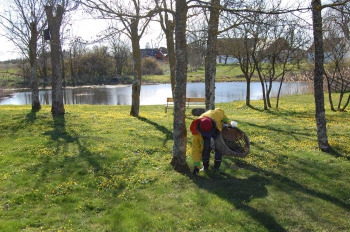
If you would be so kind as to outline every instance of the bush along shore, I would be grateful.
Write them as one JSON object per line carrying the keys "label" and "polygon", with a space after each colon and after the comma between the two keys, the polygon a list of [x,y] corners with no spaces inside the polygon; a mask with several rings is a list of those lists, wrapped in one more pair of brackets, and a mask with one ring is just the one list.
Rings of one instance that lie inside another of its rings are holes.
{"label": "bush along shore", "polygon": [[[215,106],[224,109],[229,118],[238,122],[238,127],[248,135],[251,143],[250,152],[244,159],[224,155],[222,166],[224,173],[202,172],[195,178],[189,173],[177,173],[171,166],[173,139],[173,122],[172,111],[164,113],[164,106],[140,106],[140,117],[130,117],[130,106],[80,105],[65,105],[66,114],[57,116],[50,114],[50,106],[43,106],[39,112],[32,112],[29,105],[16,106],[0,105],[0,205],[0,231],[216,231],[256,231],[260,232],[275,231],[350,231],[350,184],[349,179],[350,173],[349,112],[333,112],[326,108],[327,131],[333,150],[329,153],[321,152],[317,147],[314,99],[313,95],[294,95],[280,98],[280,109],[263,110],[263,101],[252,101],[253,107],[248,107],[241,101],[219,104]],[[186,113],[187,137],[187,161],[189,170],[193,168],[191,157],[191,139],[189,126],[194,117],[189,109]],[[211,157],[210,170],[214,164]]]}

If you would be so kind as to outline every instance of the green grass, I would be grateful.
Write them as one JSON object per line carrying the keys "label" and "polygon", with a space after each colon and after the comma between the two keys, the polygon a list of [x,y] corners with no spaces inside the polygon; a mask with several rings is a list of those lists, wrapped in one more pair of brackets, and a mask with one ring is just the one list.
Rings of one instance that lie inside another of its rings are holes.
{"label": "green grass", "polygon": [[[246,81],[238,65],[217,65],[216,80],[218,82],[243,81]],[[144,82],[155,83],[170,83],[170,75],[168,71],[168,67],[165,65],[161,65],[161,68],[165,71],[164,75],[151,75],[143,76],[142,78]],[[188,82],[204,82],[205,80],[205,68],[201,68],[196,71],[189,71],[188,74],[187,78]],[[258,81],[258,80],[257,76],[251,80],[254,81]]]}
{"label": "green grass", "polygon": [[[16,65],[12,64],[0,64],[0,86],[4,88],[14,88],[23,87],[23,77],[20,75],[21,71]],[[238,64],[229,65],[219,64],[217,66],[215,82],[246,81],[240,68]],[[143,84],[148,83],[170,83],[170,72],[168,63],[162,62],[158,62],[160,68],[164,71],[164,75],[146,75],[142,76],[142,80]],[[198,70],[194,71],[188,70],[187,82],[205,82],[205,68],[199,68]],[[255,73],[253,76],[251,81],[260,81]],[[305,70],[306,65],[303,65]],[[295,71],[296,74],[300,71]],[[134,77],[130,77],[131,79]]]}
{"label": "green grass", "polygon": [[[251,153],[245,158],[224,157],[222,168],[225,174],[206,173],[200,172],[198,177],[174,171],[170,165],[173,144],[172,129],[173,120],[171,112],[164,113],[164,106],[141,106],[139,118],[129,116],[130,106],[65,105],[67,113],[63,116],[52,117],[49,106],[45,106],[38,112],[30,112],[30,106],[0,106],[0,205],[9,204],[9,210],[0,210],[0,231],[289,231],[349,231],[350,225],[350,171],[349,112],[332,112],[327,108],[326,115],[329,141],[334,150],[330,153],[323,153],[317,149],[313,95],[296,95],[281,98],[280,109],[262,110],[262,101],[253,101],[253,108],[247,107],[240,101],[215,105],[224,109],[229,117],[238,122],[238,126],[249,136],[251,143]],[[191,139],[188,129],[188,166],[192,168],[190,145]],[[186,116],[187,128],[194,118],[188,109]]]}
{"label": "green grass", "polygon": [[[216,74],[215,81],[218,82],[246,81],[246,80],[238,64],[229,64],[231,65],[218,64],[216,68]],[[160,63],[160,67],[164,70],[164,75],[147,75],[142,77],[142,80],[147,83],[170,83],[170,75],[168,65]],[[188,70],[187,81],[190,82],[205,82],[205,68],[200,68],[195,71]],[[256,71],[251,80],[252,82],[259,81]],[[299,73],[301,70],[294,70],[293,75]],[[310,68],[304,64],[302,67],[307,70]],[[290,74],[288,72],[287,76]],[[276,71],[279,72],[281,71]]]}

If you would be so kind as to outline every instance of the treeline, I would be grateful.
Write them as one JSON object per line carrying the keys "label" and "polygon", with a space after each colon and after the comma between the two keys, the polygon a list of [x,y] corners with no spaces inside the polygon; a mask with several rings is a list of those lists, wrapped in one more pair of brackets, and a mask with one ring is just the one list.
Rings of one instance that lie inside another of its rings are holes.
{"label": "treeline", "polygon": [[[68,50],[63,50],[61,54],[63,82],[64,86],[100,85],[131,84],[133,80],[133,66],[132,53],[128,47],[120,47],[96,46],[88,48],[82,44],[77,43]],[[19,76],[16,83],[11,83],[12,86],[19,87],[30,87],[30,67],[29,60],[23,59],[16,59],[2,62],[4,64],[13,66],[11,76]],[[50,60],[51,53],[44,51],[40,53],[38,60],[37,70],[39,86],[46,87],[51,85],[52,69],[51,58]],[[160,62],[167,62],[157,60],[153,58],[147,57],[142,59],[142,71],[144,75],[163,75],[164,73],[160,66]]]}

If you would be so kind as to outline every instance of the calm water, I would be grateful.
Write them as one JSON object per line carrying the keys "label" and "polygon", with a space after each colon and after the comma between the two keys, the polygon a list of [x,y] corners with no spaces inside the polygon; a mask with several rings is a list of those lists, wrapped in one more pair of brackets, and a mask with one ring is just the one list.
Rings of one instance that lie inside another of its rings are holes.
{"label": "calm water", "polygon": [[[88,88],[84,88],[66,89],[64,93],[64,104],[84,104],[107,105],[131,105],[131,86],[100,86],[102,87]],[[231,102],[237,100],[245,100],[246,90],[246,82],[227,82],[225,83],[216,83],[215,100],[216,103],[225,102]],[[155,105],[166,104],[166,98],[171,96],[171,84],[160,84],[158,85],[143,85],[141,88],[141,105]],[[283,83],[281,94],[285,95],[312,93],[312,83],[298,82],[296,83]],[[11,98],[0,100],[0,105],[5,105],[9,104],[16,105],[24,105],[31,104],[31,92],[18,92]],[[189,83],[187,86],[187,97],[205,97],[205,83]],[[251,83],[251,100],[258,100],[262,99],[261,83]],[[51,105],[51,90],[41,90],[39,94],[40,101],[42,105]],[[273,83],[272,97],[277,96],[278,86],[279,82]]]}

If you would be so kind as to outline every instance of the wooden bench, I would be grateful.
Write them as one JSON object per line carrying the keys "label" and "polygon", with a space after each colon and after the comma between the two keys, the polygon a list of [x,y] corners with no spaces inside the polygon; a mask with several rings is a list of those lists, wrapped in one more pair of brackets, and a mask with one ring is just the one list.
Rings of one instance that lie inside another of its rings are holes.
{"label": "wooden bench", "polygon": [[[195,107],[204,107],[205,109],[205,98],[200,98],[195,97],[191,98],[186,98],[186,108]],[[167,100],[165,108],[165,112],[167,113],[167,109],[169,108],[173,108],[174,106],[174,99],[172,98],[167,98]]]}

